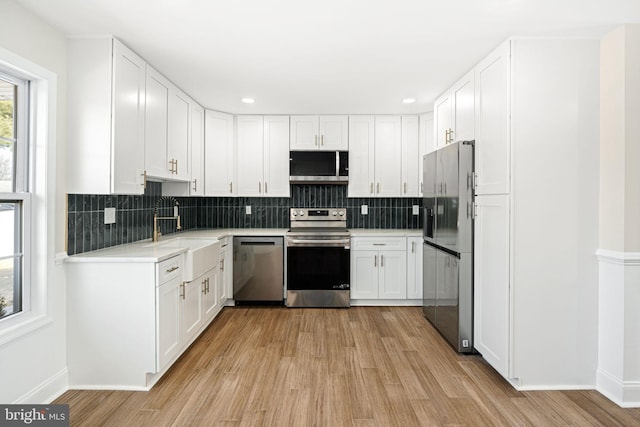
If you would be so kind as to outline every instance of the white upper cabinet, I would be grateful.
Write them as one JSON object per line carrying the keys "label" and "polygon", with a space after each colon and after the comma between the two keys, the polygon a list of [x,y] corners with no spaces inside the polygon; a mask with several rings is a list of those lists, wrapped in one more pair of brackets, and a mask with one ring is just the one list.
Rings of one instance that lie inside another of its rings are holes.
{"label": "white upper cabinet", "polygon": [[236,121],[236,142],[237,186],[237,196],[256,196],[289,197],[289,121],[287,116],[237,116]]}
{"label": "white upper cabinet", "polygon": [[419,141],[419,120],[418,116],[412,115],[405,115],[401,117],[402,137],[402,165],[401,169],[402,173],[402,196],[409,197],[416,197],[420,196],[420,167],[421,161]]}
{"label": "white upper cabinet", "polygon": [[236,151],[237,171],[238,195],[245,196],[258,196],[262,195],[264,190],[263,185],[263,137],[264,133],[263,122],[263,116],[236,116]]}
{"label": "white upper cabinet", "polygon": [[145,167],[147,175],[154,177],[164,177],[168,175],[167,147],[168,137],[169,97],[171,83],[153,68],[147,64],[146,71],[146,99],[147,101],[145,123],[146,125],[144,159]]}
{"label": "white upper cabinet", "polygon": [[205,113],[203,108],[194,102],[191,106],[191,168],[191,184],[190,195],[195,196],[205,196],[205,162],[204,129]]}
{"label": "white upper cabinet", "polygon": [[420,143],[419,147],[420,151],[419,158],[419,170],[420,192],[420,196],[422,196],[424,192],[424,166],[423,159],[424,155],[433,151],[436,150],[434,138],[434,122],[433,113],[427,113],[419,116],[419,137]]}
{"label": "white upper cabinet", "polygon": [[374,116],[349,116],[349,170],[348,197],[369,197],[373,195],[374,171],[374,135],[375,121]]}
{"label": "white upper cabinet", "polygon": [[169,114],[167,156],[169,164],[169,178],[184,181],[191,181],[190,162],[190,132],[191,126],[190,119],[191,105],[193,102],[187,95],[176,87],[172,86],[169,99]]}
{"label": "white upper cabinet", "polygon": [[348,116],[291,116],[290,121],[290,150],[335,150],[345,151],[349,149],[348,136]]}
{"label": "white upper cabinet", "polygon": [[476,123],[475,135],[476,143],[475,148],[476,194],[507,194],[510,190],[510,122],[509,118],[510,110],[510,43],[504,43],[475,67],[475,85]]}
{"label": "white upper cabinet", "polygon": [[434,137],[437,149],[456,141],[470,140],[474,139],[474,71],[472,70],[465,75],[434,102]]}
{"label": "white upper cabinet", "polygon": [[263,177],[264,181],[264,196],[279,197],[290,197],[289,169],[289,116],[264,116],[264,173]]}
{"label": "white upper cabinet", "polygon": [[145,61],[113,37],[104,38],[72,39],[68,40],[68,80],[72,82],[68,89],[68,135],[67,188],[69,193],[100,194],[142,194],[144,190],[145,74]]}
{"label": "white upper cabinet", "polygon": [[375,116],[375,157],[374,161],[375,167],[375,180],[373,188],[375,196],[382,197],[396,197],[402,195],[402,175],[401,168],[402,164],[401,147],[402,133],[400,116]]}
{"label": "white upper cabinet", "polygon": [[234,195],[237,190],[237,185],[234,185],[235,175],[234,134],[234,120],[232,115],[208,110],[205,113],[205,188],[206,196],[229,196]]}

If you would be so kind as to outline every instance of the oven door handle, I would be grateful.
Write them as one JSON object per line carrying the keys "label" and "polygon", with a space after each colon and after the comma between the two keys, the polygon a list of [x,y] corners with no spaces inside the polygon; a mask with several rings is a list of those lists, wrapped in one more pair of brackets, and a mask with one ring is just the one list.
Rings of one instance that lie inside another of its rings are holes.
{"label": "oven door handle", "polygon": [[350,248],[350,240],[348,239],[333,240],[325,239],[287,239],[287,246],[292,247],[292,246],[321,247],[337,247],[344,246],[346,250]]}

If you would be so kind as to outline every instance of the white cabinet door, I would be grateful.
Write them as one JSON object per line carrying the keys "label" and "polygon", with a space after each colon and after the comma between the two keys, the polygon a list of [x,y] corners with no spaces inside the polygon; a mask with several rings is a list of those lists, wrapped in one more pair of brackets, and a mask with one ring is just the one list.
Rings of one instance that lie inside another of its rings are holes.
{"label": "white cabinet door", "polygon": [[157,368],[159,372],[180,352],[182,343],[181,328],[181,275],[163,284],[156,289],[157,295],[156,299],[157,303],[157,327],[156,331],[157,355]]}
{"label": "white cabinet door", "polygon": [[423,299],[423,241],[421,237],[407,237],[407,299]]}
{"label": "white cabinet door", "polygon": [[169,110],[169,102],[171,83],[155,70],[151,67],[147,65],[146,70],[146,85],[145,142],[144,162],[147,175],[153,177],[164,178],[169,176],[169,165],[167,157],[168,130]]}
{"label": "white cabinet door", "polygon": [[449,143],[450,137],[449,135],[452,130],[452,100],[450,90],[434,101],[434,136],[436,148],[440,148]]}
{"label": "white cabinet door", "polygon": [[401,168],[402,164],[401,160],[401,140],[402,136],[400,116],[375,116],[375,176],[376,178],[374,187],[375,195],[379,197],[398,197],[401,193]]}
{"label": "white cabinet door", "polygon": [[190,181],[191,177],[189,161],[190,139],[189,133],[190,129],[190,107],[191,101],[187,95],[172,85],[169,94],[169,113],[167,154],[169,170],[168,178],[184,181]]}
{"label": "white cabinet door", "polygon": [[379,251],[379,279],[378,298],[383,299],[406,299],[407,289],[406,272],[407,274],[406,254],[405,250],[400,251]]}
{"label": "white cabinet door", "polygon": [[374,183],[374,116],[349,116],[349,174],[348,197],[373,197]]}
{"label": "white cabinet door", "polygon": [[219,258],[217,286],[219,307],[222,307],[230,296],[227,292],[228,288],[227,287],[227,271],[230,267],[227,262],[230,262],[231,258],[227,258],[228,250],[227,252],[228,243],[226,243],[230,240],[226,238],[221,241]]}
{"label": "white cabinet door", "polygon": [[208,110],[205,113],[205,191],[207,196],[230,196],[235,194],[236,188],[234,188],[235,174],[234,137],[234,124],[232,115]]}
{"label": "white cabinet door", "polygon": [[202,286],[202,308],[205,326],[210,322],[220,310],[221,306],[219,298],[219,267],[217,266],[205,273],[201,286]]}
{"label": "white cabinet door", "polygon": [[290,116],[290,150],[315,150],[319,148],[318,127],[319,125],[318,116]]}
{"label": "white cabinet door", "polygon": [[264,196],[275,197],[290,197],[289,169],[289,116],[264,116],[264,185],[263,192]]}
{"label": "white cabinet door", "polygon": [[184,343],[188,345],[197,335],[204,321],[202,309],[203,305],[202,299],[203,293],[204,282],[206,274],[196,278],[190,282],[184,282],[182,285],[182,331]]}
{"label": "white cabinet door", "polygon": [[477,177],[476,194],[507,194],[510,190],[510,42],[506,42],[482,61],[475,68],[475,118],[475,168]]}
{"label": "white cabinet door", "polygon": [[491,365],[504,377],[509,377],[510,307],[510,292],[509,249],[510,197],[506,195],[489,195],[476,197],[476,208],[474,247],[474,346]]}
{"label": "white cabinet door", "polygon": [[144,189],[142,184],[142,177],[144,169],[144,137],[145,127],[144,123],[145,105],[145,64],[143,60],[119,42],[114,39],[113,66],[113,110],[112,114],[113,128],[112,142],[113,146],[113,158],[111,159],[113,168],[112,187],[114,193],[127,194],[142,194]]}
{"label": "white cabinet door", "polygon": [[434,124],[433,113],[428,113],[420,115],[419,120],[420,127],[419,134],[420,141],[419,168],[420,192],[421,197],[424,193],[424,164],[423,159],[424,155],[433,151],[436,150],[434,138]]}
{"label": "white cabinet door", "polygon": [[420,194],[420,180],[419,175],[421,159],[420,155],[419,138],[419,121],[418,116],[410,115],[403,115],[401,119],[402,135],[401,139],[402,153],[402,164],[401,168],[402,178],[402,196],[407,197],[418,197]]}
{"label": "white cabinet door", "polygon": [[204,109],[195,103],[191,103],[191,175],[192,179],[190,193],[191,196],[205,196],[204,164],[205,160],[204,139]]}
{"label": "white cabinet door", "polygon": [[237,116],[237,142],[236,146],[237,174],[238,189],[237,194],[241,196],[262,196],[264,191],[263,184],[263,139],[264,133],[262,116]]}
{"label": "white cabinet door", "polygon": [[351,251],[351,299],[378,299],[378,272],[379,258],[378,251]]}
{"label": "white cabinet door", "polygon": [[326,150],[346,151],[349,149],[348,130],[348,116],[319,116],[319,149]]}
{"label": "white cabinet door", "polygon": [[453,124],[453,131],[450,141],[464,141],[473,140],[475,135],[474,122],[475,124],[474,115],[475,106],[474,101],[475,94],[474,87],[474,72],[473,70],[468,73],[453,86],[451,93],[453,112],[452,110]]}

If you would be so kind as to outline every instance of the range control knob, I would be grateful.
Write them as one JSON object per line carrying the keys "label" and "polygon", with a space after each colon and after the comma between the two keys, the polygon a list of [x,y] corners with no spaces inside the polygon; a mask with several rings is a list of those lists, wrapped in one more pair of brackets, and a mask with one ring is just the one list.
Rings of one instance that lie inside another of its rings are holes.
{"label": "range control knob", "polygon": [[291,211],[293,212],[291,213],[293,217],[297,216],[297,213],[295,211]]}
{"label": "range control knob", "polygon": [[344,211],[340,211],[339,214],[340,216],[344,216],[345,214],[345,212]]}
{"label": "range control knob", "polygon": [[300,216],[304,216],[304,212],[303,210],[299,210],[298,213]]}
{"label": "range control knob", "polygon": [[333,216],[337,216],[338,215],[337,211],[333,211],[332,214]]}

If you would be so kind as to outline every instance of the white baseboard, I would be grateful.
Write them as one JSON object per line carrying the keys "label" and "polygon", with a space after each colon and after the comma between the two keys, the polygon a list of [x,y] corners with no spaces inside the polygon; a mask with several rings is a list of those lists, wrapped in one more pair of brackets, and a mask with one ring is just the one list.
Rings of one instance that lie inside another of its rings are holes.
{"label": "white baseboard", "polygon": [[559,385],[541,385],[521,386],[513,387],[520,391],[548,391],[552,390],[556,391],[571,390],[593,390],[597,389],[592,385],[577,384],[569,384]]}
{"label": "white baseboard", "polygon": [[602,394],[619,406],[625,408],[640,408],[640,382],[630,381],[622,381],[611,374],[601,369],[598,369],[597,374],[597,390]]}
{"label": "white baseboard", "polygon": [[351,306],[422,306],[422,300],[407,299],[403,300],[379,299],[353,299],[349,302]]}
{"label": "white baseboard", "polygon": [[13,402],[15,404],[47,404],[52,402],[61,395],[68,390],[68,370],[65,368],[45,381],[35,388]]}

